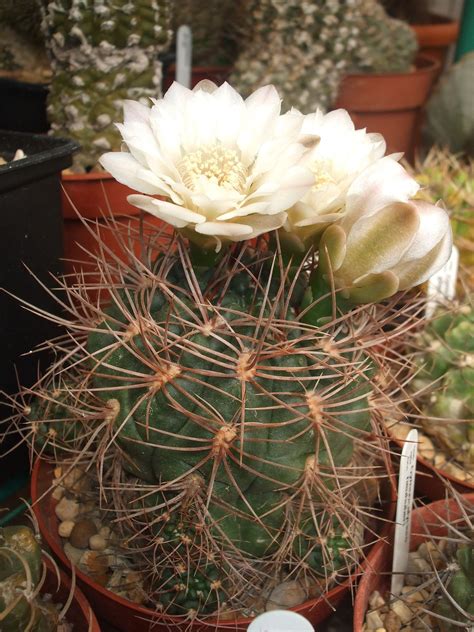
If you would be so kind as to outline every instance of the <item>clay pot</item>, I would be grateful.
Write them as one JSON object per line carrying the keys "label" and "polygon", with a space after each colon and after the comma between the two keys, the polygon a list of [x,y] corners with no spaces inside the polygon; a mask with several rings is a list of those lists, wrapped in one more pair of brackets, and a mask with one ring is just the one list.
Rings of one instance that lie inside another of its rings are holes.
{"label": "clay pot", "polygon": [[[451,484],[456,491],[462,494],[474,493],[474,484],[463,482],[451,475],[436,467],[419,455],[417,457],[417,473],[415,481],[415,489],[418,495],[424,496],[433,502],[445,498],[447,480]],[[401,450],[403,447],[403,442],[390,434],[390,440]]]}
{"label": "clay pot", "polygon": [[428,55],[438,60],[441,65],[441,70],[444,65],[449,47],[454,44],[457,40],[459,32],[459,21],[450,19],[450,18],[434,14],[430,14],[430,21],[427,23],[410,25],[416,35],[419,47],[419,53]]}
{"label": "clay pot", "polygon": [[[410,545],[410,551],[417,549],[419,545],[428,540],[430,536],[447,536],[446,522],[452,522],[464,518],[463,514],[455,500],[449,500],[441,500],[419,508],[413,512]],[[370,596],[377,589],[382,595],[389,587],[389,579],[386,573],[390,573],[393,551],[392,547],[385,547],[377,549],[371,560],[371,566],[367,568],[361,580],[357,590],[354,607],[353,632],[362,632]],[[465,500],[470,503],[474,503],[474,493],[464,495]]]}
{"label": "clay pot", "polygon": [[[89,282],[94,282],[96,265],[92,255],[99,251],[99,241],[122,260],[127,260],[129,255],[127,250],[132,235],[132,248],[137,256],[140,252],[140,243],[138,238],[140,230],[140,210],[127,202],[127,196],[136,192],[115,180],[108,172],[82,174],[62,174],[62,208],[64,224],[64,271],[66,275],[74,275],[80,272],[85,272]],[[162,221],[145,213],[145,235],[148,236],[154,231],[170,232]],[[105,251],[105,258],[113,261],[113,256]]]}
{"label": "clay pot", "polygon": [[[74,625],[74,632],[100,632],[100,627],[96,617],[82,591],[76,586],[74,590],[74,596],[66,614],[66,619]],[[46,576],[41,591],[44,594],[50,594],[55,603],[65,604],[69,596],[71,588],[71,579],[63,571],[59,570],[60,576],[58,588],[58,579],[57,572],[51,561],[46,556],[43,558],[46,568]]]}
{"label": "clay pot", "polygon": [[420,55],[416,60],[414,69],[407,73],[373,74],[348,74],[342,81],[337,99],[334,107],[347,109],[357,128],[367,128],[367,132],[380,132],[387,142],[387,153],[403,152],[408,160],[413,161],[421,123],[422,109],[429,95],[431,88],[440,66],[439,61]]}
{"label": "clay pot", "polygon": [[[228,77],[231,71],[231,66],[223,66],[215,65],[213,66],[196,66],[192,68],[191,79],[191,88],[195,86],[200,80],[208,79],[220,86]],[[171,64],[168,68],[164,76],[163,83],[163,93],[166,92],[173,82],[175,78],[175,74],[176,68],[174,64]]]}
{"label": "clay pot", "polygon": [[[240,632],[246,631],[251,619],[237,619],[226,621],[191,622],[180,617],[160,614],[131,602],[115,594],[94,582],[86,575],[76,568],[77,579],[99,616],[122,632],[170,632],[215,632],[219,631]],[[355,580],[369,568],[373,567],[373,560],[379,549],[388,546],[388,536],[394,516],[396,501],[396,490],[392,473],[392,481],[388,482],[385,496],[387,500],[381,514],[380,529],[380,540],[371,547],[363,564],[346,580],[332,589],[322,597],[308,601],[292,609],[305,617],[315,626],[319,624],[331,614],[344,597],[348,595]],[[58,534],[58,520],[55,513],[56,500],[52,499],[51,488],[53,480],[53,466],[38,458],[32,472],[31,487],[32,507],[35,513],[43,540],[47,543],[54,555],[64,567],[70,569],[71,565],[63,550],[61,539]]]}

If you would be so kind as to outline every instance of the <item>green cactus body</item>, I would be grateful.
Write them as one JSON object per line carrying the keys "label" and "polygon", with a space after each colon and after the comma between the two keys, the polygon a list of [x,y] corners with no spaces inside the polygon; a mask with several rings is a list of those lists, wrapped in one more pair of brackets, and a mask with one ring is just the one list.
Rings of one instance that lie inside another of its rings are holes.
{"label": "green cactus body", "polygon": [[465,623],[467,625],[469,619],[464,615],[462,611],[468,616],[474,617],[474,545],[465,544],[459,546],[456,553],[457,569],[449,579],[446,588],[454,603],[443,593],[440,598],[435,608],[435,614],[452,621],[452,623],[446,620],[435,618],[436,624],[442,632],[453,632],[461,627],[453,622]]}
{"label": "green cactus body", "polygon": [[41,549],[32,531],[25,527],[10,527],[0,528],[0,627],[3,632],[17,632],[28,629],[32,632],[52,632],[57,630],[58,618],[58,612],[54,607],[33,598],[33,593],[40,580],[42,567],[41,556]]}
{"label": "green cactus body", "polygon": [[157,59],[159,52],[170,43],[170,0],[141,0],[134,2],[123,0],[112,3],[97,3],[90,0],[63,0],[47,3],[43,22],[47,43],[51,54],[54,73],[48,101],[48,113],[53,134],[72,137],[82,145],[82,152],[75,158],[75,166],[81,170],[94,167],[103,151],[120,148],[121,138],[113,123],[121,117],[123,99],[141,100],[159,96],[161,83],[161,64]]}
{"label": "green cactus body", "polygon": [[432,383],[436,381],[435,389],[430,388],[430,394],[423,396],[423,426],[427,433],[431,435],[450,456],[462,464],[469,471],[474,471],[474,450],[472,444],[474,436],[474,313],[471,307],[463,306],[457,312],[440,315],[430,324],[420,338],[420,346],[424,347],[425,351],[418,361],[420,368],[415,384],[416,388],[428,389]]}

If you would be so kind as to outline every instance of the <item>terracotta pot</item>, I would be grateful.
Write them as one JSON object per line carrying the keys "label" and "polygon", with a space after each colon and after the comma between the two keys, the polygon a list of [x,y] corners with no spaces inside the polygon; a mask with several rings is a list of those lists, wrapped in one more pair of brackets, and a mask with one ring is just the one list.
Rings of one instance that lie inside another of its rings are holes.
{"label": "terracotta pot", "polygon": [[445,62],[449,47],[457,41],[460,26],[459,21],[435,14],[430,14],[430,23],[420,24],[412,24],[410,25],[416,35],[419,47],[419,53],[428,55],[438,60],[442,68]]}
{"label": "terracotta pot", "polygon": [[[446,522],[462,519],[464,515],[454,499],[447,500],[441,500],[419,508],[412,513],[412,533],[410,543],[410,550],[412,551],[429,538],[430,535],[444,537],[447,533]],[[373,591],[378,590],[382,595],[389,587],[389,579],[386,573],[390,573],[393,551],[391,547],[378,548],[371,560],[372,564],[364,574],[358,587],[354,605],[353,631],[358,632],[362,631],[370,597]],[[464,495],[465,500],[474,504],[474,493]]]}
{"label": "terracotta pot", "polygon": [[[163,632],[167,631],[206,632],[226,631],[241,632],[246,631],[251,619],[239,619],[231,621],[219,621],[202,623],[196,622],[192,624],[180,617],[158,614],[151,610],[133,603],[100,586],[80,571],[76,570],[78,581],[99,616],[123,632]],[[388,535],[391,529],[396,503],[396,490],[392,473],[391,482],[387,482],[386,498],[388,499],[381,515],[380,540],[370,548],[365,561],[353,575],[321,597],[304,603],[292,609],[308,618],[315,627],[329,616],[350,590],[354,582],[367,568],[373,566],[373,559],[379,549],[388,546]],[[58,520],[54,510],[57,503],[50,494],[53,477],[53,466],[39,459],[35,463],[32,474],[31,487],[32,507],[35,513],[42,537],[56,557],[64,567],[70,569],[71,565],[63,550],[61,539],[58,534]]]}
{"label": "terracotta pot", "polygon": [[[127,202],[127,196],[137,192],[117,182],[109,173],[74,174],[62,174],[62,205],[64,224],[64,270],[66,275],[81,272],[88,273],[87,279],[92,283],[95,279],[94,272],[96,265],[92,256],[86,253],[96,254],[99,250],[99,243],[96,235],[100,236],[100,241],[116,255],[125,261],[128,257],[127,250],[130,235],[135,237],[132,241],[133,252],[138,255],[140,251],[139,239],[140,221],[140,210]],[[145,230],[146,236],[155,231],[170,232],[162,221],[146,213]],[[106,254],[106,258],[113,259],[113,256]]]}
{"label": "terracotta pot", "polygon": [[[66,614],[66,620],[74,625],[74,632],[100,632],[100,627],[96,617],[82,591],[76,586],[74,590],[74,595]],[[50,594],[54,603],[65,604],[69,596],[71,588],[71,579],[64,572],[59,569],[60,579],[58,588],[58,581],[57,572],[51,561],[46,556],[43,558],[46,568],[46,576],[41,591],[42,594]]]}
{"label": "terracotta pot", "polygon": [[342,81],[335,107],[347,109],[357,128],[366,128],[370,132],[380,132],[387,142],[387,153],[403,152],[409,161],[413,161],[421,122],[422,108],[426,101],[440,65],[438,61],[425,56],[418,56],[414,71],[406,73],[374,74],[348,74]]}
{"label": "terracotta pot", "polygon": [[[463,482],[451,475],[436,467],[419,455],[417,457],[417,473],[415,481],[415,489],[418,494],[427,498],[432,501],[436,501],[445,498],[446,490],[446,481],[449,481],[457,492],[464,494],[474,493],[474,484]],[[390,436],[390,440],[401,450],[403,447],[403,442],[390,434],[390,430],[388,430]]]}
{"label": "terracotta pot", "polygon": [[[215,66],[196,66],[192,68],[191,81],[191,87],[193,87],[203,79],[209,79],[219,85],[221,85],[228,77],[231,71],[231,66],[213,65]],[[174,64],[171,64],[168,68],[164,76],[163,83],[163,92],[165,92],[171,85],[175,79],[175,74],[176,68]]]}

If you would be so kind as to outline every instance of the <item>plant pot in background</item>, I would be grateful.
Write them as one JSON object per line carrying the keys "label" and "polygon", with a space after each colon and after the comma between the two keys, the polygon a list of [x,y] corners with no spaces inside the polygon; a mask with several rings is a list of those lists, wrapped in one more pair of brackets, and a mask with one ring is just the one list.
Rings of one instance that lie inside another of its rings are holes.
{"label": "plant pot in background", "polygon": [[412,24],[410,25],[416,35],[419,47],[419,52],[424,55],[427,55],[439,61],[441,65],[440,70],[444,67],[448,51],[450,46],[456,43],[459,33],[459,21],[446,17],[434,14],[430,14],[430,22],[421,24]]}
{"label": "plant pot in background", "polygon": [[[231,70],[231,66],[225,66],[216,65],[212,66],[196,66],[192,68],[191,81],[191,89],[202,80],[208,79],[220,86],[229,77]],[[176,66],[172,63],[167,69],[164,75],[163,84],[163,93],[165,93],[171,85],[175,79]]]}
{"label": "plant pot in background", "polygon": [[[70,605],[65,616],[66,620],[73,625],[74,632],[100,632],[100,626],[87,600],[81,590],[76,586],[74,589],[74,594]],[[54,567],[52,563],[47,557],[42,557],[46,567],[46,573],[44,582],[41,589],[41,593],[51,595],[52,602],[63,605],[67,602],[71,589],[71,579],[62,571]],[[56,571],[59,570],[59,579]]]}
{"label": "plant pot in background", "polygon": [[347,109],[357,128],[366,128],[370,132],[380,132],[387,142],[387,153],[403,152],[408,160],[413,161],[422,118],[422,111],[440,66],[438,61],[425,56],[418,56],[413,71],[406,73],[374,74],[348,74],[342,81],[335,107]]}
{"label": "plant pot in background", "polygon": [[36,133],[46,133],[49,128],[46,111],[46,103],[49,86],[43,83],[30,83],[0,74],[0,129],[23,132]]}
{"label": "plant pot in background", "polygon": [[[100,236],[100,240],[116,255],[124,261],[128,256],[126,246],[130,235],[138,236],[140,228],[140,210],[127,202],[127,196],[136,192],[115,180],[109,173],[99,172],[86,174],[62,174],[62,208],[64,223],[64,269],[66,274],[73,275],[79,272],[88,273],[88,279],[94,282],[95,260],[86,252],[97,253],[99,249],[99,243],[94,234]],[[148,234],[154,228],[165,233],[166,229],[162,221],[146,213],[146,227]],[[134,239],[133,249],[138,256],[140,250],[139,239]],[[109,259],[114,259],[110,254]]]}
{"label": "plant pot in background", "polygon": [[[448,531],[446,524],[461,519],[465,516],[455,500],[441,500],[419,508],[412,513],[412,520],[410,546],[410,551],[415,550],[419,545],[428,540],[430,536],[446,536]],[[389,587],[390,581],[389,577],[392,561],[393,547],[384,547],[378,549],[371,560],[372,564],[364,574],[357,590],[354,607],[353,632],[362,632],[364,622],[371,594],[377,589],[382,595]],[[464,499],[470,503],[474,503],[474,493],[464,495]],[[429,529],[425,528],[429,525]]]}
{"label": "plant pot in background", "polygon": [[[252,619],[239,619],[212,623],[192,622],[179,617],[160,614],[123,598],[113,593],[95,582],[76,568],[78,581],[97,614],[120,631],[127,632],[167,632],[171,631],[180,632],[244,632]],[[373,559],[380,548],[386,548],[396,506],[396,489],[392,473],[391,481],[387,480],[383,495],[385,500],[380,522],[380,540],[371,547],[361,568],[350,577],[321,597],[306,602],[292,609],[306,617],[314,625],[318,625],[331,614],[339,603],[348,595],[355,580],[365,569],[373,567]],[[55,506],[58,501],[52,498],[53,466],[42,459],[37,459],[32,472],[31,487],[32,507],[35,513],[42,538],[54,555],[66,569],[71,569],[71,564],[63,550],[62,542],[58,532],[58,520],[55,513]]]}

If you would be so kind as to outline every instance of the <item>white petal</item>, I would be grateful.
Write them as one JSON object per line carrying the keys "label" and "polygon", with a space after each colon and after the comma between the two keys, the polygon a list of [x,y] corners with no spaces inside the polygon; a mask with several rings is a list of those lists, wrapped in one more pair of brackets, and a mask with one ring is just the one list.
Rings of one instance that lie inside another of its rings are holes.
{"label": "white petal", "polygon": [[124,124],[127,125],[137,122],[138,123],[148,123],[150,111],[150,107],[144,105],[140,102],[126,99],[122,102],[123,104],[124,116]]}
{"label": "white petal", "polygon": [[234,223],[206,222],[196,226],[195,231],[201,234],[213,236],[242,237],[251,235],[252,231],[251,227],[247,225]]}
{"label": "white petal", "polygon": [[127,199],[129,203],[167,222],[176,227],[181,228],[191,223],[196,224],[202,223],[206,221],[205,216],[199,214],[171,203],[142,195],[129,195]]}
{"label": "white petal", "polygon": [[412,201],[411,204],[417,209],[420,222],[417,233],[410,247],[404,256],[404,260],[407,261],[423,257],[433,249],[450,231],[450,224],[448,214],[443,208],[421,201]]}
{"label": "white petal", "polygon": [[344,228],[348,229],[360,216],[370,216],[393,202],[402,202],[407,201],[417,193],[419,186],[398,162],[387,156],[377,161],[362,172],[352,184],[348,191],[346,207],[347,212],[346,217],[343,221]]}
{"label": "white petal", "polygon": [[314,177],[312,173],[304,167],[298,166],[294,166],[289,169],[279,184],[279,190],[273,194],[270,201],[271,213],[281,212],[289,208],[294,204],[299,201],[310,188],[314,181]]}
{"label": "white petal", "polygon": [[157,176],[150,171],[147,171],[129,152],[110,152],[102,155],[99,161],[106,170],[119,182],[137,191],[151,195],[166,195],[165,189]]}
{"label": "white petal", "polygon": [[401,290],[408,289],[425,282],[447,262],[451,254],[452,248],[452,234],[450,228],[440,242],[429,252],[419,259],[403,262],[394,268],[393,271],[399,278]]}

